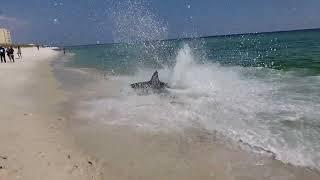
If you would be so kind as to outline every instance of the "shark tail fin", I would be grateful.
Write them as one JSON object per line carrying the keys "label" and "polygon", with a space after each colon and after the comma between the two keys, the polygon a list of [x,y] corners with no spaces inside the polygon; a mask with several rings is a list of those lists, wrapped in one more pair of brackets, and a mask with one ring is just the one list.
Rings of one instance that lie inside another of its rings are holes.
{"label": "shark tail fin", "polygon": [[151,80],[149,81],[153,82],[157,82],[160,81],[158,76],[158,72],[156,71],[155,71],[152,76]]}

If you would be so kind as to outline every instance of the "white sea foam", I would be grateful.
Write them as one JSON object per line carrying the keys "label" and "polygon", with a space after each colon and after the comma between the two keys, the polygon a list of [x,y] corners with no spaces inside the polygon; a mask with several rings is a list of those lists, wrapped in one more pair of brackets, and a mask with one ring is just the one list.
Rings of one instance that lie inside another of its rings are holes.
{"label": "white sea foam", "polygon": [[273,152],[276,158],[284,162],[291,163],[296,165],[307,166],[320,169],[320,144],[319,140],[320,134],[320,101],[319,96],[320,84],[319,79],[315,77],[302,79],[291,74],[263,68],[224,67],[217,64],[203,63],[198,63],[194,56],[190,47],[186,44],[178,53],[175,66],[171,69],[163,69],[159,71],[160,79],[169,83],[171,87],[168,95],[159,95],[155,94],[139,96],[128,86],[129,82],[144,81],[149,79],[153,71],[149,69],[142,69],[133,76],[113,76],[108,82],[110,89],[106,89],[107,97],[103,99],[82,102],[79,115],[93,121],[115,125],[133,126],[144,130],[159,131],[178,131],[186,127],[201,126],[210,131],[215,130],[226,137],[249,144],[253,149]]}

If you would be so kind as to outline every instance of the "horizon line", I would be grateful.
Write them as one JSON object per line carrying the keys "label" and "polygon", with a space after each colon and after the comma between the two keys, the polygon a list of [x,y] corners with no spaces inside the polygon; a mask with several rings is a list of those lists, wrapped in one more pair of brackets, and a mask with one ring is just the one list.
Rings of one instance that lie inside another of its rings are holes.
{"label": "horizon line", "polygon": [[[281,33],[292,32],[309,31],[320,30],[320,26],[316,28],[297,29],[290,30],[286,30],[270,31],[255,32],[237,33],[224,34],[212,35],[206,35],[195,37],[190,37],[176,38],[172,38],[155,40],[145,41],[140,41],[134,43],[137,43],[147,42],[164,41],[183,40],[188,40],[206,38],[210,38],[225,37],[229,37],[247,35],[255,35],[264,34]],[[99,46],[116,44],[127,43],[125,42],[106,42],[108,43],[92,44],[84,44],[72,45],[58,46],[61,47],[68,47],[87,46]]]}

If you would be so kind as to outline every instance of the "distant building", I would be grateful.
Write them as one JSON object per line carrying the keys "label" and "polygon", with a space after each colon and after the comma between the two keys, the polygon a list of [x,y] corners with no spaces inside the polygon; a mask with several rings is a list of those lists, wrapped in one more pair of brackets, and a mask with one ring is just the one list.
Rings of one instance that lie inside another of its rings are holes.
{"label": "distant building", "polygon": [[12,44],[11,35],[10,31],[4,28],[0,28],[0,44]]}

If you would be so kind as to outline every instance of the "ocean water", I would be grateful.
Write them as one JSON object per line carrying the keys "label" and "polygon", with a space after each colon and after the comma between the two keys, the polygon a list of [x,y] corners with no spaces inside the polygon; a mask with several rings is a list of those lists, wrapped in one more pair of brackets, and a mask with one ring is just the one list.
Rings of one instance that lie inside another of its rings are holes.
{"label": "ocean water", "polygon": [[[104,73],[100,78],[108,84],[107,88],[96,86],[99,91],[105,91],[105,97],[90,99],[81,103],[82,112],[78,115],[93,122],[117,126],[129,126],[146,131],[182,131],[186,128],[200,128],[216,132],[228,139],[248,145],[252,150],[272,153],[275,158],[283,162],[320,170],[320,30],[305,30],[301,31],[266,33],[185,39],[178,39],[158,41],[148,41],[137,43],[121,43],[70,47],[66,50],[72,54],[72,60],[65,65],[77,68],[92,68]],[[166,82],[170,85],[169,94],[157,94],[139,95],[130,88],[130,83],[149,80],[155,69],[159,71],[160,80]]]}

